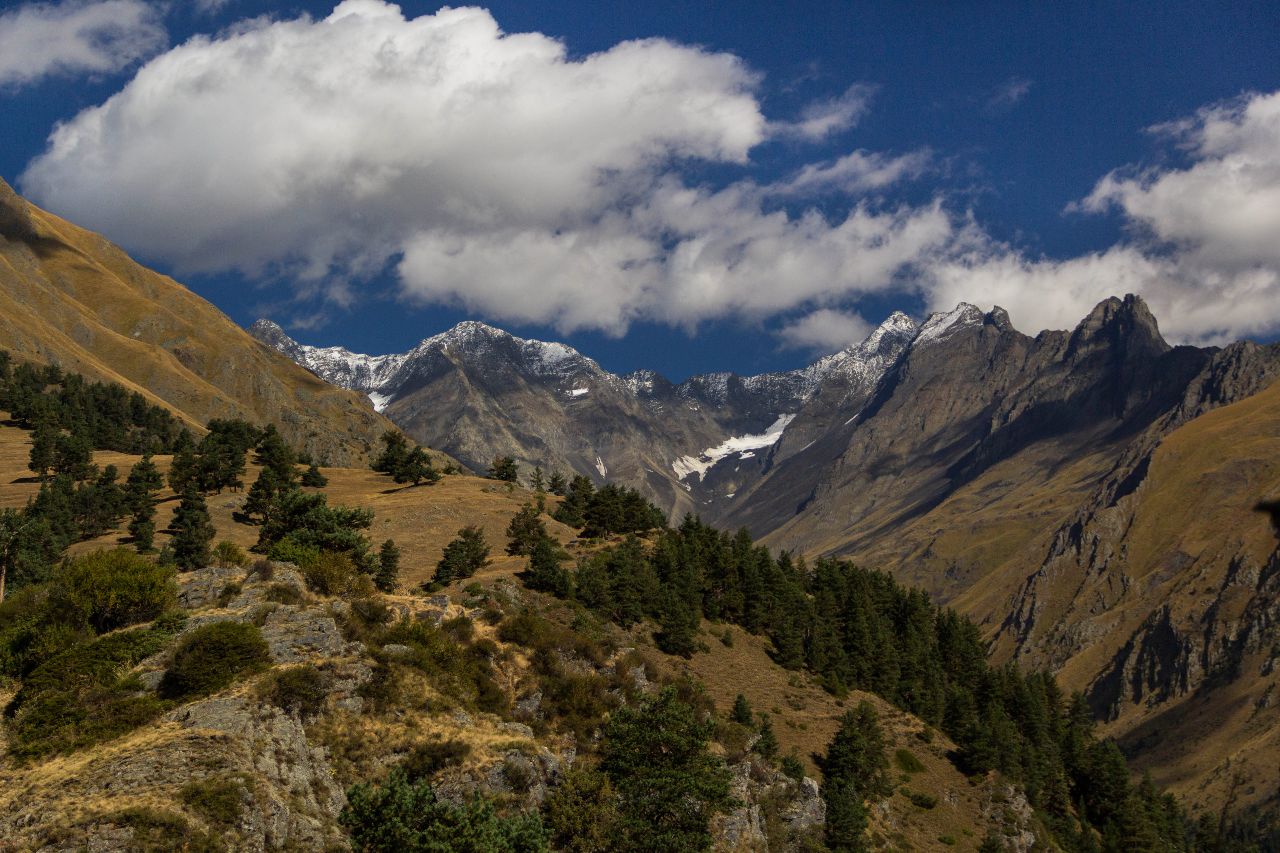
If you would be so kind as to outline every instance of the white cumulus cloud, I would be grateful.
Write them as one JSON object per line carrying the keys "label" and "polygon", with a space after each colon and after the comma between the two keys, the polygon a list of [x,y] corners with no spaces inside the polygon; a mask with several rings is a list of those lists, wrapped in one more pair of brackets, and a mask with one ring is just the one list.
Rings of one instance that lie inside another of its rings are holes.
{"label": "white cumulus cloud", "polygon": [[0,85],[18,86],[31,84],[51,75],[116,72],[161,50],[167,42],[167,34],[155,9],[141,0],[102,0],[98,2],[63,1],[59,3],[29,3],[0,14]]}
{"label": "white cumulus cloud", "polygon": [[958,299],[993,301],[1008,308],[1014,323],[1027,330],[1070,327],[1094,304],[1109,295],[1131,292],[1143,294],[1170,340],[1217,345],[1245,336],[1272,336],[1280,331],[1280,141],[1280,93],[1252,95],[1201,110],[1196,116],[1155,129],[1180,145],[1188,159],[1184,166],[1116,171],[1102,178],[1088,197],[1070,209],[1094,214],[1116,208],[1133,228],[1133,238],[1106,251],[1062,260],[1028,259],[1002,246],[982,245],[946,259],[931,269],[927,291],[933,308],[951,307]]}
{"label": "white cumulus cloud", "polygon": [[818,354],[830,354],[865,339],[873,327],[859,313],[824,307],[785,324],[779,331],[778,335],[784,345],[791,348],[808,350]]}
{"label": "white cumulus cloud", "polygon": [[[1073,326],[1099,299],[1129,291],[1145,295],[1173,340],[1204,342],[1280,332],[1280,328],[1280,94],[1249,96],[1162,129],[1185,152],[1181,166],[1108,174],[1078,207],[1087,214],[1116,208],[1131,226],[1130,237],[1107,250],[1067,259],[1033,258],[991,239],[976,222],[937,199],[911,204],[887,202],[888,189],[931,172],[933,155],[925,149],[896,155],[860,150],[810,164],[777,181],[750,178],[751,151],[769,139],[821,140],[855,125],[867,110],[873,89],[859,85],[788,120],[766,118],[759,103],[760,76],[733,55],[656,39],[623,42],[596,54],[573,58],[562,42],[539,33],[504,33],[487,10],[458,7],[412,18],[384,0],[344,0],[324,19],[245,20],[214,36],[198,36],[147,62],[119,93],[57,127],[19,183],[36,201],[184,273],[238,270],[253,278],[285,277],[311,302],[351,303],[374,275],[392,269],[408,303],[458,305],[494,321],[622,333],[639,320],[684,326],[730,316],[759,320],[804,316],[783,326],[783,342],[829,347],[855,325],[849,310],[862,295],[898,293],[944,310],[961,300],[1003,304],[1026,332]],[[739,165],[741,177],[715,186],[689,185],[689,164]]]}
{"label": "white cumulus cloud", "polygon": [[[787,213],[768,201],[771,190],[746,180],[719,190],[686,187],[679,177],[682,162],[694,160],[746,165],[751,149],[772,135],[824,136],[857,120],[870,93],[860,86],[814,107],[782,130],[765,119],[754,93],[760,78],[736,57],[658,39],[626,42],[580,59],[569,58],[562,42],[537,33],[506,34],[484,9],[450,9],[410,19],[382,0],[345,0],[324,20],[249,21],[217,37],[198,37],[149,62],[120,93],[59,127],[20,181],[36,200],[184,272],[234,268],[255,276],[282,272],[304,281],[341,281],[338,298],[349,297],[349,283],[394,263],[406,298],[463,305],[494,319],[621,332],[639,317],[687,325],[732,313],[762,315],[804,302],[883,288],[897,271],[946,240],[948,218],[939,207],[878,211],[860,205],[835,224],[814,212]],[[905,165],[876,160],[862,183],[884,182],[870,173],[904,172]],[[854,183],[852,166],[835,164],[823,181]]]}

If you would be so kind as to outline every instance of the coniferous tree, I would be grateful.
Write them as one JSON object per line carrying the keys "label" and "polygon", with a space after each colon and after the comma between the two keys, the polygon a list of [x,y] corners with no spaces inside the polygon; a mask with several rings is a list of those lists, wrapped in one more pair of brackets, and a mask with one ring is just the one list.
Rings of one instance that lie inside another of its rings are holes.
{"label": "coniferous tree", "polygon": [[565,499],[554,514],[554,518],[569,526],[581,528],[585,522],[585,514],[589,503],[595,492],[594,485],[590,479],[581,475],[575,475],[572,479],[565,494]]}
{"label": "coniferous tree", "polygon": [[655,640],[659,648],[666,653],[688,658],[701,647],[697,637],[700,624],[700,617],[695,605],[678,587],[668,586],[662,590],[657,616],[659,629],[655,636]]}
{"label": "coniferous tree", "polygon": [[531,487],[537,492],[541,492],[545,491],[545,481],[543,471],[539,466],[535,466],[531,478]]}
{"label": "coniferous tree", "polygon": [[618,792],[618,836],[615,849],[622,851],[682,850],[686,851],[708,850],[711,845],[710,818],[730,805],[729,775],[722,762],[706,749],[714,724],[700,719],[694,709],[679,699],[674,688],[666,688],[657,696],[644,700],[638,708],[621,707],[611,718],[604,732],[600,766]]}
{"label": "coniferous tree", "polygon": [[393,473],[393,479],[399,483],[407,482],[415,486],[425,482],[432,484],[439,481],[441,477],[431,464],[429,456],[421,447],[415,446],[405,457],[400,465]]}
{"label": "coniferous tree", "polygon": [[745,726],[751,726],[754,721],[754,715],[746,697],[740,693],[736,696],[731,713],[731,719],[738,724]]}
{"label": "coniferous tree", "polygon": [[468,526],[459,530],[455,539],[446,545],[442,558],[438,563],[434,578],[435,583],[446,584],[458,579],[470,577],[488,562],[489,546],[480,527]]}
{"label": "coniferous tree", "polygon": [[97,475],[97,470],[92,461],[92,447],[86,435],[79,432],[71,432],[58,435],[55,439],[55,444],[53,470],[55,474],[66,476],[77,483],[91,479]]}
{"label": "coniferous tree", "polygon": [[170,528],[172,534],[171,545],[174,562],[180,569],[188,571],[208,565],[211,558],[210,546],[215,534],[204,497],[194,485],[190,485],[183,494]]}
{"label": "coniferous tree", "polygon": [[539,537],[529,553],[529,565],[523,577],[527,585],[532,589],[549,593],[562,598],[568,598],[572,591],[572,579],[568,571],[563,567],[562,562],[566,555],[550,537],[545,534]]}
{"label": "coniferous tree", "polygon": [[821,764],[824,778],[822,792],[827,811],[825,838],[828,847],[834,851],[860,851],[868,849],[865,833],[867,822],[866,800],[886,796],[892,791],[878,716],[870,703],[863,701],[852,711],[846,712]]}
{"label": "coniferous tree", "polygon": [[393,475],[402,468],[409,454],[408,442],[405,436],[397,430],[387,430],[381,437],[383,449],[371,466],[374,471]]}
{"label": "coniferous tree", "polygon": [[46,421],[42,421],[37,424],[32,434],[32,444],[29,456],[28,468],[35,473],[41,482],[47,480],[50,472],[55,464],[57,456],[57,442],[58,434],[56,428]]}
{"label": "coniferous tree", "polygon": [[295,466],[297,461],[295,453],[285,442],[273,425],[269,425],[263,432],[256,449],[255,461],[265,469],[271,470],[278,492],[291,491],[298,483],[298,476]]}
{"label": "coniferous tree", "polygon": [[752,748],[755,753],[767,760],[771,760],[777,755],[778,747],[778,742],[772,727],[770,716],[762,714],[760,723],[759,736]]}
{"label": "coniferous tree", "polygon": [[545,525],[541,520],[537,511],[532,505],[526,503],[513,517],[506,531],[509,541],[505,552],[511,556],[529,555],[539,541],[549,536]]}
{"label": "coniferous tree", "polygon": [[564,475],[558,471],[551,473],[548,482],[548,491],[557,496],[564,496],[566,492],[566,481]]}
{"label": "coniferous tree", "polygon": [[301,485],[310,488],[324,488],[328,482],[327,478],[324,476],[315,463],[311,463],[308,468],[301,477]]}
{"label": "coniferous tree", "polygon": [[517,462],[510,456],[499,456],[494,459],[489,468],[486,476],[491,479],[513,483],[518,482],[519,476]]}
{"label": "coniferous tree", "polygon": [[168,477],[168,482],[171,489],[178,494],[184,494],[190,487],[199,488],[199,463],[194,447],[182,446],[173,456]]}
{"label": "coniferous tree", "polygon": [[380,546],[378,561],[378,570],[374,577],[374,583],[379,590],[385,592],[392,592],[396,589],[398,582],[401,552],[392,539],[388,539]]}
{"label": "coniferous tree", "polygon": [[264,467],[249,490],[242,508],[242,513],[251,520],[259,524],[265,524],[268,520],[276,500],[284,491],[273,469]]}

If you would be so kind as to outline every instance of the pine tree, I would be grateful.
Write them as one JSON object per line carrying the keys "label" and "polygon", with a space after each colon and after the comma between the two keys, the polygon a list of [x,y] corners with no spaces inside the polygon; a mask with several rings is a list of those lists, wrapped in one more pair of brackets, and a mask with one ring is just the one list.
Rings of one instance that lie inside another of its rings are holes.
{"label": "pine tree", "polygon": [[393,479],[398,483],[408,482],[415,486],[425,481],[430,484],[438,482],[441,477],[431,464],[429,457],[421,447],[415,446],[404,458],[398,468],[393,471]]}
{"label": "pine tree", "polygon": [[569,485],[564,500],[552,517],[572,527],[581,528],[585,522],[585,515],[588,505],[595,493],[594,485],[590,479],[581,475],[575,475]]}
{"label": "pine tree", "polygon": [[513,517],[506,531],[509,541],[505,552],[511,556],[529,555],[539,540],[547,538],[549,534],[536,509],[531,505],[526,503]]}
{"label": "pine tree", "polygon": [[379,552],[378,570],[374,578],[375,587],[384,592],[393,592],[398,585],[399,567],[401,552],[392,539],[387,539],[382,545]]}
{"label": "pine tree", "polygon": [[295,467],[297,459],[292,449],[286,444],[273,425],[269,425],[264,431],[256,450],[255,461],[265,469],[271,470],[275,483],[277,492],[291,491],[298,483],[298,475]]}
{"label": "pine tree", "polygon": [[211,558],[210,546],[215,534],[204,496],[191,484],[183,494],[170,528],[173,534],[171,542],[173,558],[178,568],[188,571],[208,565]]}
{"label": "pine tree", "polygon": [[822,793],[827,810],[825,838],[828,847],[834,851],[860,851],[868,849],[865,833],[867,822],[866,799],[885,797],[892,791],[878,716],[871,705],[865,701],[845,714],[821,764],[824,776]]}
{"label": "pine tree", "polygon": [[572,578],[562,565],[562,561],[566,556],[556,543],[548,536],[544,534],[536,542],[530,551],[529,566],[522,576],[528,586],[537,591],[547,592],[560,598],[568,598],[572,592]]}
{"label": "pine tree", "polygon": [[393,475],[402,468],[409,454],[408,441],[403,434],[395,430],[388,430],[380,437],[384,447],[382,451],[372,464],[372,470],[379,472]]}
{"label": "pine tree", "polygon": [[438,563],[433,580],[439,584],[447,584],[458,579],[470,577],[488,562],[489,547],[482,530],[474,526],[468,526],[459,530],[456,538],[446,545],[442,558]]}
{"label": "pine tree", "polygon": [[58,435],[55,440],[53,471],[57,474],[67,476],[76,482],[84,482],[97,476],[97,470],[92,461],[92,447],[86,435],[77,431]]}
{"label": "pine tree", "polygon": [[274,469],[267,467],[262,469],[254,483],[250,488],[242,508],[242,513],[250,519],[260,524],[266,524],[269,520],[276,500],[287,490],[280,482]]}
{"label": "pine tree", "polygon": [[310,488],[324,488],[328,482],[326,477],[324,476],[315,463],[311,463],[308,468],[301,477],[301,485]]}
{"label": "pine tree", "polygon": [[132,466],[125,485],[125,511],[132,515],[128,530],[136,550],[140,553],[146,553],[152,550],[154,545],[156,495],[163,486],[164,479],[148,454]]}
{"label": "pine tree", "polygon": [[566,491],[566,481],[564,475],[557,471],[551,473],[548,482],[548,491],[557,496],[564,496]]}
{"label": "pine tree", "polygon": [[543,472],[539,466],[534,467],[531,482],[531,487],[537,492],[543,492],[545,489],[545,482]]}
{"label": "pine tree", "polygon": [[659,648],[665,653],[688,658],[701,647],[697,637],[700,624],[700,615],[694,602],[677,588],[669,586],[662,590],[658,616],[658,631],[655,635],[655,640]]}
{"label": "pine tree", "polygon": [[168,482],[171,489],[178,494],[186,493],[188,487],[199,488],[199,463],[193,447],[184,446],[177,451],[173,457],[168,476]]}
{"label": "pine tree", "polygon": [[32,434],[32,444],[29,456],[28,468],[36,474],[39,480],[43,482],[48,479],[49,473],[56,461],[56,453],[58,432],[48,421],[40,421],[36,426]]}
{"label": "pine tree", "polygon": [[497,456],[492,462],[487,473],[487,478],[513,483],[518,482],[519,476],[517,462],[510,456]]}
{"label": "pine tree", "polygon": [[618,851],[680,850],[695,851],[710,849],[712,838],[708,827],[712,816],[730,806],[729,775],[722,762],[706,749],[715,723],[701,720],[694,709],[679,699],[674,688],[668,688],[634,708],[624,707],[615,712],[604,732],[600,767],[618,792]]}
{"label": "pine tree", "polygon": [[754,721],[754,715],[746,697],[740,693],[736,696],[731,714],[731,719],[738,724],[745,726],[751,726]]}
{"label": "pine tree", "polygon": [[758,738],[753,746],[753,751],[766,760],[771,760],[776,756],[778,749],[778,742],[772,727],[770,716],[762,714]]}

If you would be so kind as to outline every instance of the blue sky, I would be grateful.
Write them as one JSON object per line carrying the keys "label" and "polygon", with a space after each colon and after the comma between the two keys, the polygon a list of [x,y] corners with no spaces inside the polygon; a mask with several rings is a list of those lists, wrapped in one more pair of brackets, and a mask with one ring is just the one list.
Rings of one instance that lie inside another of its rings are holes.
{"label": "blue sky", "polygon": [[498,3],[451,13],[425,3],[274,4],[235,0],[150,5],[142,0],[0,5],[0,175],[39,203],[120,243],[143,262],[175,275],[243,324],[267,314],[305,341],[376,353],[402,350],[461,319],[475,316],[527,336],[565,340],[618,372],[649,366],[675,379],[712,369],[751,372],[795,366],[861,335],[895,308],[920,316],[961,300],[1006,306],[1024,331],[1069,326],[1103,296],[1135,289],[1148,299],[1172,339],[1206,343],[1280,333],[1280,8],[1275,3],[664,3]]}

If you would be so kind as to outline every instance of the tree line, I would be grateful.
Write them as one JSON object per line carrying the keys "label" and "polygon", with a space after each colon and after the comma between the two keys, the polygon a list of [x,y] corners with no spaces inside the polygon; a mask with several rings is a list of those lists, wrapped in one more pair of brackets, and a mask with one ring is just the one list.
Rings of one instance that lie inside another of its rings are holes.
{"label": "tree line", "polygon": [[771,639],[773,658],[784,667],[812,672],[830,692],[841,695],[852,689],[872,692],[943,731],[957,744],[956,764],[971,775],[997,771],[1020,786],[1064,849],[1075,851],[1210,849],[1175,801],[1146,780],[1134,785],[1126,761],[1114,742],[1096,737],[1093,717],[1081,695],[1066,695],[1050,674],[990,664],[978,627],[956,612],[935,606],[923,591],[903,587],[887,574],[824,558],[811,566],[787,553],[773,555],[742,530],[731,536],[687,515],[678,528],[663,528],[648,543],[634,536],[580,560],[576,568],[538,566],[532,555],[526,579],[531,587],[577,601],[626,628],[648,619],[656,623],[655,641],[665,652],[687,656],[700,648],[700,620],[731,623]]}

